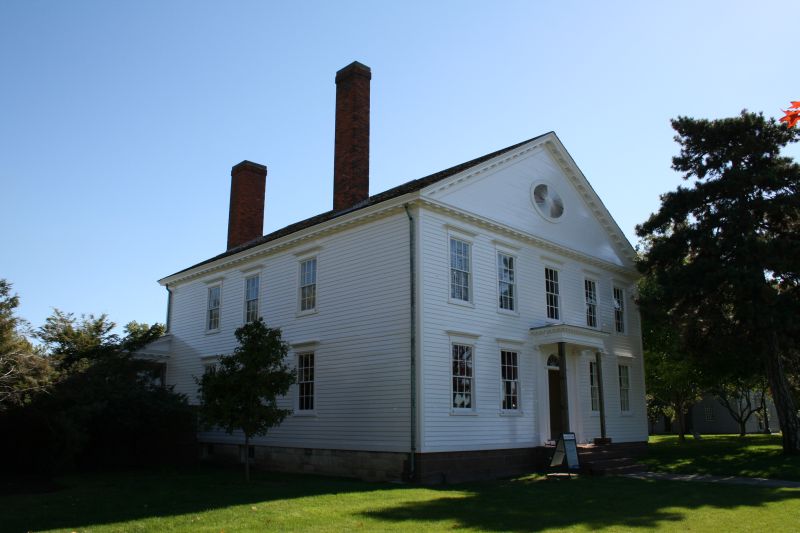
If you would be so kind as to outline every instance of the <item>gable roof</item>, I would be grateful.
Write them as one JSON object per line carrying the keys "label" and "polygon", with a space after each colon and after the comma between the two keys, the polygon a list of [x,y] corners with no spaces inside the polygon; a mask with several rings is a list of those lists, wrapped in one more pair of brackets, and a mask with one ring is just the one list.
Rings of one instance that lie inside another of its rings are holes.
{"label": "gable roof", "polygon": [[555,132],[549,132],[524,141],[424,177],[410,181],[372,196],[346,209],[329,211],[289,225],[261,237],[249,241],[215,256],[165,277],[164,279],[186,272],[195,268],[218,260],[305,229],[349,213],[410,193],[418,191],[437,182],[457,174],[471,167],[475,166]]}

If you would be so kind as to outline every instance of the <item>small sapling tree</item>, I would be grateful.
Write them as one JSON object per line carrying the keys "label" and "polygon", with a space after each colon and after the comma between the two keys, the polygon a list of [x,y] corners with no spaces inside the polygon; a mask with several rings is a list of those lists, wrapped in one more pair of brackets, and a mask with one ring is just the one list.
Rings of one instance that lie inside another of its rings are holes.
{"label": "small sapling tree", "polygon": [[281,329],[269,328],[260,317],[257,321],[246,324],[235,331],[235,336],[239,344],[230,355],[218,356],[218,364],[210,368],[202,377],[198,378],[201,420],[205,425],[221,427],[229,434],[241,429],[245,437],[244,463],[246,481],[250,480],[249,444],[252,437],[266,434],[269,428],[279,425],[292,410],[278,408],[277,398],[286,394],[295,380],[294,372],[285,364],[288,346],[281,338]]}

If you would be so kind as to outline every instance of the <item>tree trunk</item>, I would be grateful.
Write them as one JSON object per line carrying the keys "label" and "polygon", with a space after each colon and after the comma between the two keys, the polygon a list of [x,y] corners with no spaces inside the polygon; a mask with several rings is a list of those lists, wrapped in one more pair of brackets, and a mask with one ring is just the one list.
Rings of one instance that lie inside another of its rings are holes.
{"label": "tree trunk", "polygon": [[246,482],[250,482],[250,475],[249,452],[249,435],[245,434],[245,450],[244,448],[245,456],[245,478]]}
{"label": "tree trunk", "polygon": [[777,338],[777,333],[773,331],[769,336],[769,344],[766,356],[767,376],[778,416],[782,437],[783,452],[787,455],[795,455],[800,454],[800,419],[798,419],[797,411],[784,369]]}
{"label": "tree trunk", "polygon": [[746,421],[744,420],[739,420],[739,426],[740,432],[739,436],[741,437],[745,437],[746,435]]}
{"label": "tree trunk", "polygon": [[685,441],[685,420],[682,405],[677,405],[675,410],[676,414],[676,421],[678,424],[678,437],[681,442]]}
{"label": "tree trunk", "polygon": [[761,401],[761,405],[763,416],[763,421],[764,425],[763,432],[765,434],[771,434],[769,423],[769,418],[768,407],[766,401],[766,392],[762,390]]}

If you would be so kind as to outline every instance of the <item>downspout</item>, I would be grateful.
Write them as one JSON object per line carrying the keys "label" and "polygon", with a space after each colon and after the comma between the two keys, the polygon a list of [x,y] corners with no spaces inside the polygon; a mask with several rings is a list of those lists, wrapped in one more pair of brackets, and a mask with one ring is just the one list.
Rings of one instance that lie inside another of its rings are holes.
{"label": "downspout", "polygon": [[413,480],[415,476],[416,434],[416,274],[415,233],[414,220],[409,209],[409,205],[404,203],[404,208],[409,221],[409,239],[410,295],[410,442],[409,465],[409,480]]}
{"label": "downspout", "polygon": [[172,298],[173,296],[172,291],[169,286],[169,284],[165,284],[165,287],[168,293],[168,300],[166,320],[166,333],[170,333],[171,325]]}

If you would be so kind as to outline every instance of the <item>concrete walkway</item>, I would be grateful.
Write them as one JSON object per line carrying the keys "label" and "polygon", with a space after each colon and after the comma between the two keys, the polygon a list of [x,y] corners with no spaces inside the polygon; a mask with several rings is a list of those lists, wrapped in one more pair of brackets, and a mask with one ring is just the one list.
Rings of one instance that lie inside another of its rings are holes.
{"label": "concrete walkway", "polygon": [[756,486],[770,488],[791,488],[800,489],[800,482],[773,479],[731,476],[723,476],[692,474],[678,474],[658,472],[636,472],[621,475],[625,477],[636,479],[657,480],[690,481],[712,483],[734,484]]}

